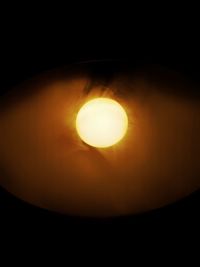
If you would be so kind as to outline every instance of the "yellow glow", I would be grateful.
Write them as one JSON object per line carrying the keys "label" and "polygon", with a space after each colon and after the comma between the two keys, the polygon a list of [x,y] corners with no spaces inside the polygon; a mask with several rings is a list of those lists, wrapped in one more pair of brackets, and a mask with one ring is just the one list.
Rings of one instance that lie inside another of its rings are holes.
{"label": "yellow glow", "polygon": [[82,106],[78,113],[76,120],[76,128],[79,135],[82,140],[86,143],[92,146],[97,147],[108,147],[113,145],[120,141],[124,136],[127,130],[128,126],[128,120],[127,115],[125,111],[119,103],[111,99],[107,98],[95,98]]}

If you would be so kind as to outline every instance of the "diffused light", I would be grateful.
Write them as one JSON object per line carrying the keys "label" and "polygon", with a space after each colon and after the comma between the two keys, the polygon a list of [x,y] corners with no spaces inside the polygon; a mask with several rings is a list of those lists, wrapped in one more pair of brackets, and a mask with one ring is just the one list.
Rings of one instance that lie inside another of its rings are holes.
{"label": "diffused light", "polygon": [[82,106],[78,113],[76,120],[76,128],[79,135],[82,140],[86,143],[92,146],[97,147],[108,147],[113,145],[120,141],[124,136],[127,130],[128,124],[128,120],[127,115],[125,111],[119,103],[111,99],[107,98],[97,98],[88,102]]}

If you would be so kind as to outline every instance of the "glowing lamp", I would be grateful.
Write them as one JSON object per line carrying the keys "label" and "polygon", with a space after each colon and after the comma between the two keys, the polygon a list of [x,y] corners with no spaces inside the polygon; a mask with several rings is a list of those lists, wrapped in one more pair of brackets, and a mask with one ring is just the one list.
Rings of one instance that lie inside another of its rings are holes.
{"label": "glowing lamp", "polygon": [[89,145],[95,147],[107,147],[112,146],[117,143],[123,138],[126,133],[128,126],[128,120],[127,115],[125,111],[121,105],[116,101],[109,98],[96,98],[91,100],[82,106],[77,115],[76,122],[76,128],[79,135],[82,140]]}

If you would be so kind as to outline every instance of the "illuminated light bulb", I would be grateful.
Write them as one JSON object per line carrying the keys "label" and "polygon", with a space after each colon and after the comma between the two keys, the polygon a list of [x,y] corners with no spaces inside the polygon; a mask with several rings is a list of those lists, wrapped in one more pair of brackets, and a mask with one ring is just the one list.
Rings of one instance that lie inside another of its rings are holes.
{"label": "illuminated light bulb", "polygon": [[128,125],[128,118],[126,113],[122,106],[117,102],[109,98],[96,98],[91,100],[82,106],[77,115],[76,122],[76,128],[79,135],[82,140],[89,145],[95,147],[107,147],[112,146],[117,143],[123,138],[127,131]]}

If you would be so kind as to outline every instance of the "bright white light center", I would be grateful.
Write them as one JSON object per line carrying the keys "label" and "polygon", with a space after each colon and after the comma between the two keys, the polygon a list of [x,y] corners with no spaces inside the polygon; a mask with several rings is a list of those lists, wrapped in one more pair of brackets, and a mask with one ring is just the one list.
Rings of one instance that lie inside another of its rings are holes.
{"label": "bright white light center", "polygon": [[113,145],[120,141],[124,136],[127,130],[128,124],[128,120],[127,115],[125,111],[119,103],[111,99],[107,98],[95,98],[82,106],[78,113],[76,120],[76,128],[79,135],[82,140],[86,143],[92,146],[97,147],[108,147]]}

